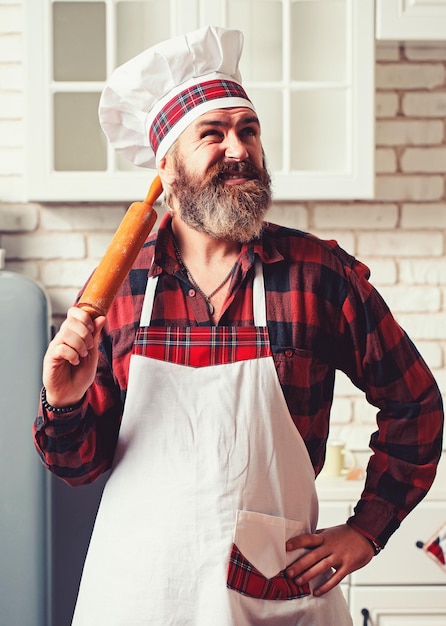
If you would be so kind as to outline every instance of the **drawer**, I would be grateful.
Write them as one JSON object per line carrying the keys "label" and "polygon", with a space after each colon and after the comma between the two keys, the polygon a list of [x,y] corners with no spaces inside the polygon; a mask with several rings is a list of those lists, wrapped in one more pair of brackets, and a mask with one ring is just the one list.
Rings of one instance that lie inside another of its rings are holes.
{"label": "drawer", "polygon": [[[377,587],[350,587],[349,609],[353,620],[353,626],[446,626],[446,590],[444,586],[432,587],[415,587],[407,586]],[[363,611],[368,611],[368,618],[364,615]]]}

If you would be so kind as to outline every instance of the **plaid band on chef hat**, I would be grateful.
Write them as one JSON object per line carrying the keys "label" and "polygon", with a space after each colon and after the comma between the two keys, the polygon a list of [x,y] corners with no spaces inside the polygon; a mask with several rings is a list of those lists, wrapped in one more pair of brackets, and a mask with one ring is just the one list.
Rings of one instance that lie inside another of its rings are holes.
{"label": "plaid band on chef hat", "polygon": [[238,65],[243,45],[243,36],[240,31],[216,27],[206,27],[196,31],[162,42],[148,49],[115,70],[102,93],[99,106],[99,117],[102,128],[115,149],[138,167],[156,168],[160,160],[187,126],[205,112],[218,108],[243,107],[254,109],[242,86]]}

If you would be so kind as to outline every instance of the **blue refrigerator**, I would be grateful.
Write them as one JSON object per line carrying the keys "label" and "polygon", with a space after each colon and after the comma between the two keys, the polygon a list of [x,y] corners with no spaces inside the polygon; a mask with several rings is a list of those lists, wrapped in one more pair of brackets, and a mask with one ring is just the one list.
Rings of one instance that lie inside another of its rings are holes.
{"label": "blue refrigerator", "polygon": [[0,251],[0,520],[0,626],[70,626],[85,556],[106,476],[92,485],[73,489],[49,473],[41,463],[33,444],[31,428],[35,418],[41,384],[42,361],[51,336],[50,307],[46,293],[36,282],[17,273],[2,269],[2,251]]}

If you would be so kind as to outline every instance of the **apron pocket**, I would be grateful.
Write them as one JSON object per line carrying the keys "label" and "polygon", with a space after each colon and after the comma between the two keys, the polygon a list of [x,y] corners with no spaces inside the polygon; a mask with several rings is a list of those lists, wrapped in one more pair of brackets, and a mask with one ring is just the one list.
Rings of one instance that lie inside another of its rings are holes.
{"label": "apron pocket", "polygon": [[261,599],[278,600],[289,600],[299,598],[310,594],[310,588],[308,584],[301,586],[297,585],[285,573],[286,567],[299,556],[299,552],[287,553],[285,547],[286,541],[291,537],[306,531],[305,525],[301,522],[249,511],[238,511],[233,545],[229,562],[227,581],[227,587],[245,595]]}

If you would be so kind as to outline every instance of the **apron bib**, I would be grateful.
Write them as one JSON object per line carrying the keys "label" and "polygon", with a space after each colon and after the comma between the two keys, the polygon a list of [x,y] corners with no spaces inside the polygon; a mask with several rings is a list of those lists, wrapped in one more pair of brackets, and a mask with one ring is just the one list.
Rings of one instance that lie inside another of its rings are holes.
{"label": "apron bib", "polygon": [[262,267],[258,261],[253,289],[254,327],[150,328],[151,314],[157,279],[149,277],[140,324],[130,363],[128,392],[112,470],[105,488],[88,551],[72,626],[313,626],[347,626],[352,623],[339,586],[319,599],[310,592],[322,579],[299,588],[282,572],[299,554],[285,552],[285,541],[293,535],[316,530],[318,509],[313,469],[304,443],[291,419],[276,372],[268,339]]}

